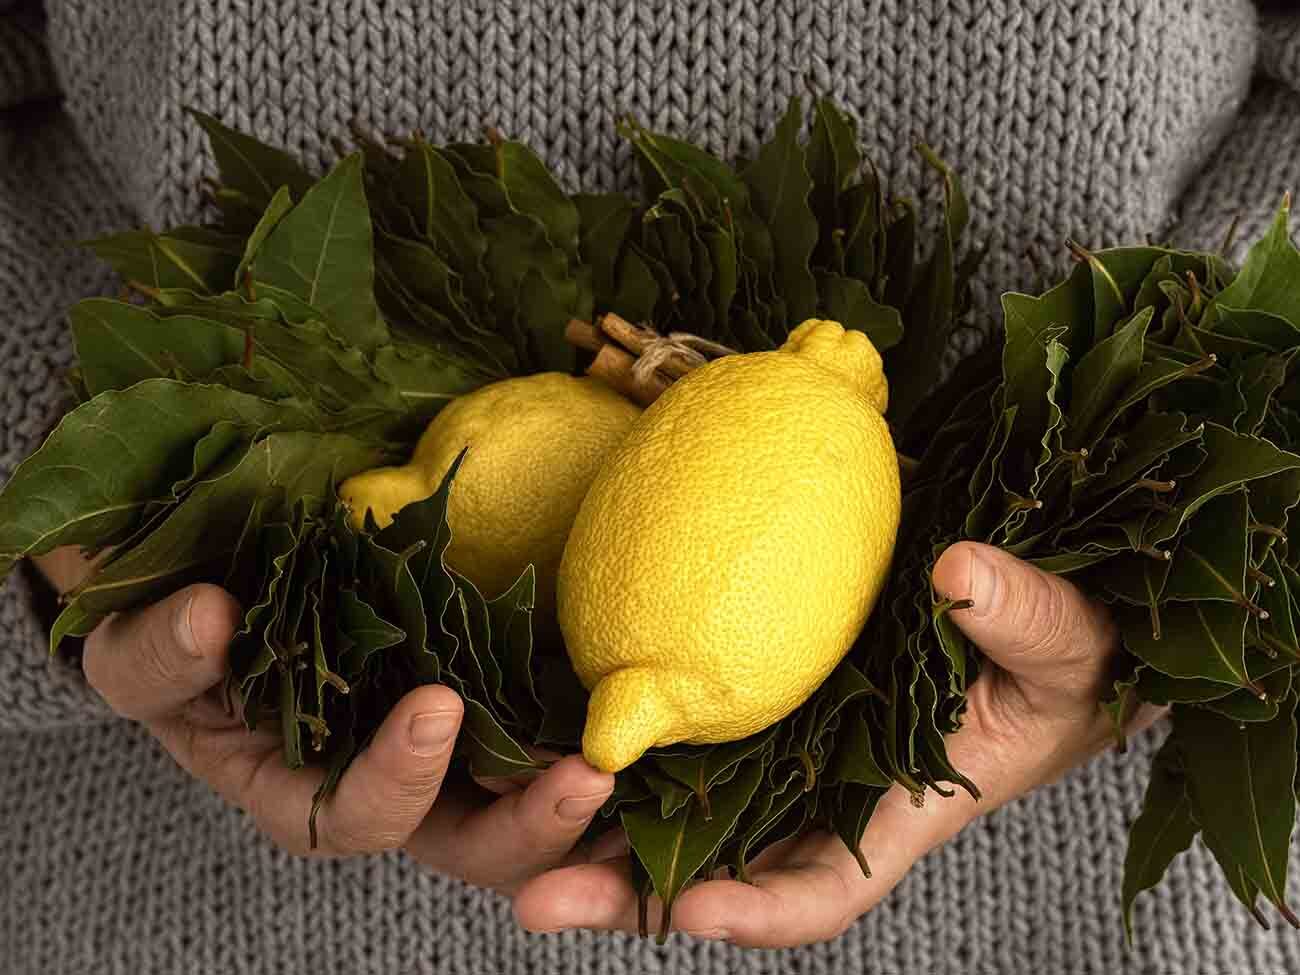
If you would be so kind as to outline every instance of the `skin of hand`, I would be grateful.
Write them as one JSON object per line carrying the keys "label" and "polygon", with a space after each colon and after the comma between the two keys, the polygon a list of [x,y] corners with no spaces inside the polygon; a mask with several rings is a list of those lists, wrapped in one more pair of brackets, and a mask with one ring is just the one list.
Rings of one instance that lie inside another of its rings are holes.
{"label": "skin of hand", "polygon": [[[588,851],[574,845],[613,788],[613,776],[594,770],[577,755],[559,759],[530,780],[493,780],[454,788],[443,784],[464,713],[460,697],[448,687],[433,684],[409,692],[386,719],[368,748],[358,755],[318,814],[318,848],[311,850],[307,824],[313,796],[323,777],[320,769],[289,770],[283,763],[277,732],[259,729],[249,732],[238,715],[228,714],[222,696],[229,643],[242,619],[236,600],[219,587],[195,584],[141,611],[109,617],[87,638],[82,660],[87,680],[117,714],[142,723],[182,767],[249,814],[266,836],[291,853],[314,856],[345,856],[402,848],[427,867],[509,895],[542,870],[587,861]],[[65,592],[86,576],[89,566],[76,550],[61,549],[33,561],[58,592]]]}
{"label": "skin of hand", "polygon": [[[817,832],[772,846],[750,865],[752,884],[718,878],[695,884],[680,895],[673,909],[673,929],[746,947],[787,947],[835,938],[888,894],[917,860],[961,831],[971,820],[1059,777],[1103,751],[1115,739],[1112,725],[1098,704],[1108,684],[1118,641],[1116,628],[1105,609],[1063,578],[1043,572],[994,547],[964,541],[947,549],[934,568],[934,586],[945,597],[972,600],[971,608],[954,612],[953,619],[989,660],[970,690],[963,727],[946,741],[951,762],[979,786],[983,798],[977,802],[960,789],[947,799],[930,792],[919,809],[904,788],[895,785],[881,799],[860,844],[873,873],[868,879],[838,837]],[[637,898],[628,880],[627,863],[616,858],[618,836],[599,839],[592,862],[549,871],[524,884],[515,898],[515,913],[524,927],[537,932],[576,928],[637,930]],[[1132,718],[1130,734],[1157,721],[1161,711],[1145,706]],[[658,926],[657,905],[651,904],[651,930]]]}

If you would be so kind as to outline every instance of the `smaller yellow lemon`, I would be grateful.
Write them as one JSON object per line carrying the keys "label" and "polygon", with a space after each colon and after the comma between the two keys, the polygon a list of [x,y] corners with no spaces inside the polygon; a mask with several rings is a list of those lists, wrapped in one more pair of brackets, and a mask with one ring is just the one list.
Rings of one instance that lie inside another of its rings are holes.
{"label": "smaller yellow lemon", "polygon": [[403,506],[432,495],[461,451],[469,448],[448,500],[448,521],[452,535],[446,561],[490,598],[509,589],[530,562],[536,568],[536,606],[541,613],[553,612],[556,573],[571,526],[589,486],[606,455],[619,444],[642,410],[598,380],[554,372],[499,381],[454,400],[428,425],[407,465],[374,469],[347,479],[338,490],[359,529],[368,510],[383,528]]}

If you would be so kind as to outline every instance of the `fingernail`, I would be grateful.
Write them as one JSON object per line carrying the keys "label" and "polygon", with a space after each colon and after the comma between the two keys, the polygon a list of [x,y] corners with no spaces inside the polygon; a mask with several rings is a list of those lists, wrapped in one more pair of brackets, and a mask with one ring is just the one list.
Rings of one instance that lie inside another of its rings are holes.
{"label": "fingernail", "polygon": [[197,593],[191,591],[188,595],[181,614],[181,623],[177,628],[177,639],[181,649],[188,657],[199,658],[202,654],[194,630],[192,615]]}
{"label": "fingernail", "polygon": [[979,550],[972,549],[969,571],[969,597],[973,604],[970,609],[971,615],[979,617],[986,616],[989,610],[993,606],[998,582],[998,570]]}
{"label": "fingernail", "polygon": [[458,715],[453,712],[430,712],[416,715],[411,721],[410,730],[411,749],[418,755],[429,758],[444,749],[454,736],[458,723]]}
{"label": "fingernail", "polygon": [[584,821],[592,817],[600,808],[609,796],[608,791],[595,794],[577,797],[568,797],[560,801],[557,806],[557,814],[560,818],[574,822]]}
{"label": "fingernail", "polygon": [[728,940],[730,937],[730,932],[724,928],[710,928],[696,931],[686,929],[683,933],[698,939],[709,940]]}

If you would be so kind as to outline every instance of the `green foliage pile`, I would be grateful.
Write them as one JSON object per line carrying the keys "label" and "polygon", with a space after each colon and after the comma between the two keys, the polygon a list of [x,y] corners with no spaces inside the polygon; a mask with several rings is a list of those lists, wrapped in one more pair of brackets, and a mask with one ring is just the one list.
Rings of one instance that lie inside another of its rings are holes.
{"label": "green foliage pile", "polygon": [[624,772],[593,830],[619,820],[631,839],[636,884],[670,903],[689,880],[728,865],[740,876],[761,848],[811,827],[834,829],[852,849],[886,788],[978,790],[947,762],[943,735],[957,729],[982,658],[961,636],[928,578],[937,554],[958,538],[986,540],[1070,578],[1115,606],[1126,653],[1110,707],[1119,728],[1138,700],[1173,704],[1173,733],[1158,761],[1130,849],[1126,906],[1201,832],[1250,909],[1261,895],[1282,909],[1296,792],[1300,568],[1286,541],[1288,512],[1300,498],[1300,384],[1289,382],[1300,324],[1300,263],[1283,214],[1238,274],[1216,256],[1149,247],[1078,253],[1074,274],[1044,296],[1006,295],[1004,335],[938,387],[942,354],[970,306],[968,281],[981,255],[959,252],[969,212],[956,177],[924,146],[945,201],[934,237],[924,242],[912,204],[888,200],[849,117],[821,99],[807,121],[797,99],[752,161],[731,165],[690,144],[624,123],[644,175],[641,195],[565,193],[530,149],[490,132],[485,143],[442,145],[355,135],[359,147],[319,180],[291,157],[196,112],[221,169],[209,225],[119,234],[90,244],[132,284],[133,300],[87,299],[70,311],[79,364],[70,379],[79,403],[0,492],[0,575],[21,558],[70,544],[108,554],[92,578],[68,595],[51,646],[195,580],[227,585],[246,607],[229,679],[249,722],[279,720],[286,763],[326,766],[322,800],[401,695],[428,681],[452,685],[467,704],[456,767],[467,775],[510,776],[540,767],[532,749],[577,750],[586,700],[558,640],[534,625],[531,568],[506,593],[483,594],[444,562],[454,468],[433,497],[405,508],[387,529],[352,530],[334,492],[350,474],[405,457],[430,417],[450,399],[503,376],[582,368],[564,325],[606,311],[751,351],[776,347],[803,318],[822,316],[867,333],[886,356],[895,442],[918,462],[908,481],[892,579],[857,645],[819,691],[788,719],[741,743],[657,749]]}

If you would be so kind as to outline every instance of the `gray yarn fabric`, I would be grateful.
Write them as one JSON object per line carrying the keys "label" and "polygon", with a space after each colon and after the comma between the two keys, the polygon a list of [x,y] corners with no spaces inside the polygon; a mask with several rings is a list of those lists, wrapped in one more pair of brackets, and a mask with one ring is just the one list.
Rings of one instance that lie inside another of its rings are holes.
{"label": "gray yarn fabric", "polygon": [[[1199,248],[1215,245],[1236,215],[1244,242],[1260,231],[1284,189],[1300,190],[1300,16],[1258,15],[1247,0],[760,0],[413,2],[406,0],[174,0],[46,0],[43,52],[34,2],[0,0],[0,483],[37,444],[64,407],[59,376],[72,358],[63,312],[77,298],[113,291],[112,277],[70,242],[145,222],[157,227],[197,217],[199,179],[213,171],[199,132],[180,112],[193,104],[324,166],[351,118],[390,134],[419,128],[436,140],[475,135],[484,122],[531,143],[572,187],[628,187],[635,171],[612,126],[621,112],[729,153],[749,151],[806,82],[854,110],[879,165],[899,191],[934,197],[910,144],[923,137],[959,170],[972,198],[975,235],[994,242],[977,287],[980,308],[995,310],[997,290],[1031,286],[1025,252],[1059,269],[1067,234],[1095,246],[1166,236]],[[143,730],[112,718],[69,665],[48,662],[28,583],[17,573],[0,594],[0,971],[7,973],[520,973],[783,973],[1170,975],[1300,972],[1300,934],[1255,929],[1200,844],[1177,861],[1162,888],[1138,900],[1136,948],[1125,949],[1118,902],[1126,830],[1139,805],[1157,732],[982,820],[917,866],[892,896],[839,940],[798,950],[756,952],[674,936],[665,948],[610,934],[525,935],[502,898],[431,874],[399,855],[330,862],[292,860],[261,839],[244,817],[180,771]],[[44,100],[58,78],[62,107]]]}

